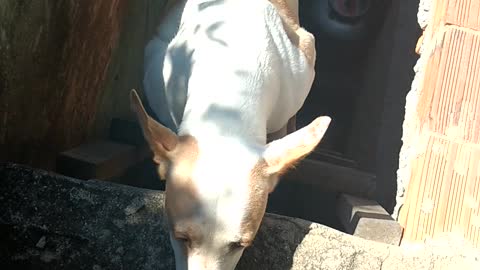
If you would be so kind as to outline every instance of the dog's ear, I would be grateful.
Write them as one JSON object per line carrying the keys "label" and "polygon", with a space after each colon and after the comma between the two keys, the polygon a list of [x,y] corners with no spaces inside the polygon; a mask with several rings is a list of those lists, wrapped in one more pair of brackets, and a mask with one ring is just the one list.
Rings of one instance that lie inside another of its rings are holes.
{"label": "dog's ear", "polygon": [[280,175],[312,151],[313,151],[324,135],[331,121],[331,117],[323,116],[324,117],[319,117],[306,126],[280,139],[273,141],[267,145],[263,153],[263,157],[267,164],[267,173],[271,175],[275,174]]}
{"label": "dog's ear", "polygon": [[135,112],[143,132],[144,136],[150,147],[154,155],[154,161],[158,164],[162,165],[169,159],[172,152],[176,147],[178,143],[178,137],[173,131],[162,125],[149,116],[145,110],[139,97],[136,91],[133,88],[130,93],[130,101],[131,109]]}

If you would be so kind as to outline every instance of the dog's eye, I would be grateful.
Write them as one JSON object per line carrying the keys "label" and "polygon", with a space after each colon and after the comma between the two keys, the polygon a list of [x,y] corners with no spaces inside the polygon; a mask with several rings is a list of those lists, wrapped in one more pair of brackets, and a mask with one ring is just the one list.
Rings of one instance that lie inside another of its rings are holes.
{"label": "dog's eye", "polygon": [[181,245],[188,250],[192,249],[193,245],[191,240],[189,238],[185,237],[179,237],[181,238],[177,238],[177,242],[178,240],[180,244]]}
{"label": "dog's eye", "polygon": [[246,245],[240,241],[235,241],[237,242],[231,242],[229,245],[229,250],[231,251],[235,251],[246,247]]}
{"label": "dog's eye", "polygon": [[181,243],[186,245],[188,246],[190,242],[190,240],[187,235],[181,234],[177,234],[176,236],[175,234],[175,239]]}
{"label": "dog's eye", "polygon": [[180,242],[188,242],[189,241],[188,238],[184,237],[176,237],[176,240]]}

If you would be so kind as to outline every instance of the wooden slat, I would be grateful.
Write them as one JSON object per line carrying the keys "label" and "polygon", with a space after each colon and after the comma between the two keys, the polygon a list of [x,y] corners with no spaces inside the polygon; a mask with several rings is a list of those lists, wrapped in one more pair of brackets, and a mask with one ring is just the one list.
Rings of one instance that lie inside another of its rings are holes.
{"label": "wooden slat", "polygon": [[357,169],[346,167],[308,158],[306,158],[299,163],[294,169],[292,169],[282,177],[286,180],[299,182],[317,187],[320,190],[328,192],[344,193],[364,198],[372,199],[374,196],[376,187],[375,176]]}
{"label": "wooden slat", "polygon": [[93,179],[98,179],[107,180],[107,179],[120,176],[132,167],[144,161],[150,157],[151,153],[146,145],[137,147],[131,145],[113,142],[113,141],[100,140],[84,144],[59,154],[57,161],[56,172],[68,176],[84,180]]}
{"label": "wooden slat", "polygon": [[2,1],[0,5],[1,44],[0,49],[0,161],[10,161],[47,169],[54,169],[56,155],[60,152],[84,142],[92,129],[97,111],[96,105],[103,94],[103,88],[108,76],[107,71],[116,45],[127,8],[128,1],[123,0],[101,1],[94,0],[76,1],[36,1]]}

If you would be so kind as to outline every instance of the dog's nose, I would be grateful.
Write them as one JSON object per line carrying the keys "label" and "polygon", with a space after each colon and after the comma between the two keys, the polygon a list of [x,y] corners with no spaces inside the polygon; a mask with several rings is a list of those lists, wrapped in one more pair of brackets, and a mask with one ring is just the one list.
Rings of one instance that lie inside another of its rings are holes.
{"label": "dog's nose", "polygon": [[193,256],[188,259],[188,270],[213,270],[218,269],[216,261],[206,256],[202,256],[196,255],[198,256]]}

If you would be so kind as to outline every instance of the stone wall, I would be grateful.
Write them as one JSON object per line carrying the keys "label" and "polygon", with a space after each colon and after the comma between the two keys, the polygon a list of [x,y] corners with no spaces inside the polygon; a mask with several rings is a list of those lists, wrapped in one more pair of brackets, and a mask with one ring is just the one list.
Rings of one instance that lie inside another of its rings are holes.
{"label": "stone wall", "polygon": [[[60,176],[14,164],[0,164],[0,203],[2,210],[0,214],[0,265],[5,269],[170,269],[174,269],[174,260],[165,225],[164,196],[162,192],[97,181],[84,181]],[[282,216],[267,214],[252,247],[246,249],[237,269],[273,269],[374,270],[394,270],[413,269],[418,270],[459,269],[467,270],[480,269],[480,255],[468,249],[443,249],[433,246],[413,251],[403,250],[399,247],[369,241],[339,232],[328,227],[303,220]]]}

